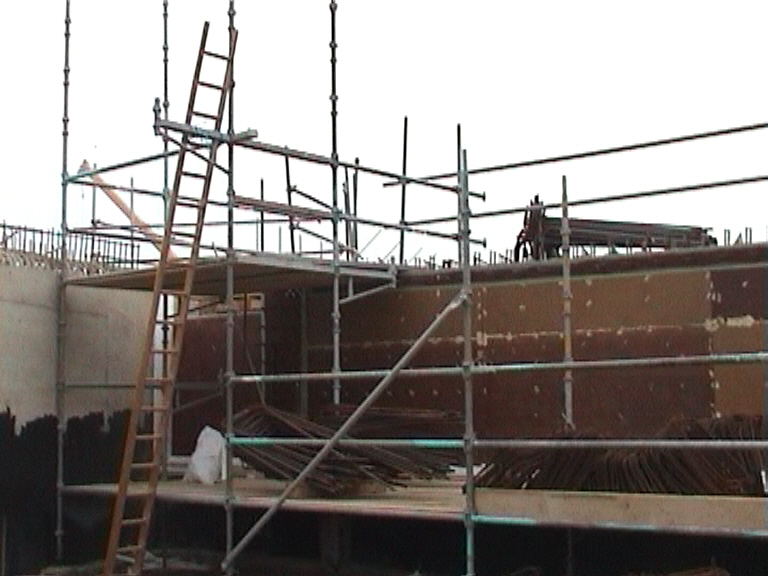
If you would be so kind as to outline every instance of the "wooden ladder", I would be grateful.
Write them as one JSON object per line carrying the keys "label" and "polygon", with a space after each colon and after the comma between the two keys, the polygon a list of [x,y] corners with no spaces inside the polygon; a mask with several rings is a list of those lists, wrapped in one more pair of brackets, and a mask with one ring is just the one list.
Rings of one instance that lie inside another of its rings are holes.
{"label": "wooden ladder", "polygon": [[[188,312],[207,202],[220,140],[211,139],[202,145],[196,142],[191,129],[182,136],[175,175],[166,215],[164,234],[155,276],[152,303],[137,374],[135,394],[131,410],[103,572],[105,576],[116,574],[140,574],[142,569],[171,411],[172,399]],[[213,121],[215,131],[220,133],[226,100],[232,79],[232,66],[237,40],[237,30],[231,35],[228,55],[207,52],[206,47],[209,25],[206,21],[203,30],[186,117],[186,125],[191,126],[194,118],[202,118]],[[203,63],[207,58],[225,62],[224,78],[221,85],[200,80]],[[197,110],[195,106],[200,88],[218,93],[218,108],[213,114]],[[177,297],[177,313],[173,318],[159,319],[158,312],[161,296]],[[194,232],[190,232],[191,227],[183,228],[175,220],[177,204],[196,213]],[[206,169],[200,172],[186,171],[187,152],[205,162]],[[182,275],[182,288],[166,288],[166,275],[171,270]],[[157,327],[171,329],[173,338],[166,338],[167,345],[156,346],[155,337]],[[148,369],[158,358],[165,368],[162,377],[150,377]],[[155,422],[149,432],[139,431],[139,423],[149,418]],[[173,258],[171,246],[186,246],[184,257]],[[162,392],[160,402],[147,400],[147,393],[158,389]],[[196,194],[181,195],[180,190],[191,188],[198,190]],[[207,156],[194,150],[207,150]]]}

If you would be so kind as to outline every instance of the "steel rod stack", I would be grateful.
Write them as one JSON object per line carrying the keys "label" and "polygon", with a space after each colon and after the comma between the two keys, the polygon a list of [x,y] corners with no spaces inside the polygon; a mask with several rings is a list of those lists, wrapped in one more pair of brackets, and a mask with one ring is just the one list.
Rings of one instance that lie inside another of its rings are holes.
{"label": "steel rod stack", "polygon": [[[636,448],[625,447],[609,448],[593,447],[589,437],[570,434],[561,439],[572,438],[583,442],[573,442],[573,448],[536,448],[498,451],[477,475],[478,486],[514,489],[537,489],[704,495],[763,496],[761,472],[763,466],[762,453],[758,447],[736,451],[703,447],[695,451],[685,450],[684,445],[662,449],[640,442]],[[704,442],[752,441],[761,435],[761,417],[722,417],[706,419],[674,421],[660,431],[655,437],[660,440]]]}
{"label": "steel rod stack", "polygon": [[[433,452],[427,452],[412,448],[386,448],[374,446],[340,447],[335,450],[307,476],[306,483],[318,494],[328,496],[354,495],[370,483],[386,488],[401,486],[410,478],[426,479],[445,478],[449,470],[449,457]],[[233,421],[234,431],[238,437],[265,438],[328,439],[333,435],[334,429],[305,419],[293,414],[258,404],[236,414]],[[291,480],[302,471],[314,456],[315,448],[307,445],[253,444],[236,444],[235,453],[247,464],[272,479]],[[430,419],[423,414],[410,418],[407,412],[398,414],[376,413],[365,415],[359,424],[365,428],[375,424],[365,422],[372,419],[380,424],[384,421],[391,427],[406,426],[417,426],[421,423],[428,423]],[[441,418],[442,414],[435,412],[431,419]],[[342,414],[351,414],[351,409],[347,407]],[[336,418],[342,413],[335,412]]]}

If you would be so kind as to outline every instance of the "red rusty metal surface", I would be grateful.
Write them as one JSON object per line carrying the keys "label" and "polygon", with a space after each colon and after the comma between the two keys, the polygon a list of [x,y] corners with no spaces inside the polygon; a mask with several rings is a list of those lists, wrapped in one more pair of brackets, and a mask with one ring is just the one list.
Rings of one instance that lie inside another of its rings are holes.
{"label": "red rusty metal surface", "polygon": [[[225,328],[226,314],[217,314],[189,318],[185,330],[185,343],[180,362],[178,382],[220,383],[226,366]],[[299,300],[294,293],[278,292],[266,298],[266,317],[268,336],[265,356],[267,373],[298,370],[299,353]],[[175,414],[173,420],[173,449],[178,453],[190,453],[194,448],[199,431],[206,425],[220,429],[225,413],[224,395]],[[245,374],[261,371],[261,334],[260,315],[256,312],[249,312],[245,324],[243,313],[236,314],[234,337],[234,366],[236,373]],[[256,385],[240,385],[236,390],[234,407],[236,411],[257,401],[259,397]],[[268,390],[269,399],[277,403],[288,403],[291,407],[295,406],[295,387],[276,385]],[[211,395],[212,391],[179,391],[179,400],[181,405],[198,400]]]}
{"label": "red rusty metal surface", "polygon": [[[614,275],[628,272],[670,270],[700,267],[704,268],[743,264],[766,263],[768,259],[768,248],[765,243],[724,247],[702,248],[646,253],[636,253],[629,255],[615,255],[592,258],[581,258],[572,260],[571,270],[572,276],[591,275]],[[473,267],[472,272],[473,281],[484,283],[519,280],[531,280],[542,278],[562,276],[562,262],[557,260],[515,264]],[[456,267],[436,270],[420,269],[408,269],[403,271],[397,279],[400,287],[438,285],[460,285],[462,271]]]}
{"label": "red rusty metal surface", "polygon": [[[647,368],[577,372],[574,376],[574,414],[577,427],[605,435],[626,436],[650,434],[670,420],[679,416],[700,417],[712,415],[714,398],[708,366],[687,366],[672,368]],[[475,378],[476,428],[482,437],[499,437],[528,435],[548,435],[562,428],[562,372],[537,372],[479,376]],[[704,354],[709,346],[709,334],[704,327],[674,328],[658,328],[623,331],[619,334],[612,331],[578,332],[573,339],[576,359],[586,359]],[[463,384],[460,378],[442,378],[434,376],[416,379],[404,378],[396,380],[378,404],[382,406],[428,407],[445,410],[461,410],[463,403]],[[531,334],[511,337],[491,338],[482,349],[484,359],[490,363],[530,361],[558,361],[562,356],[562,340],[559,334]],[[406,349],[406,344],[379,346],[369,343],[362,347],[346,346],[343,357],[348,369],[391,366]],[[453,341],[444,340],[424,347],[412,366],[460,365],[461,345]],[[371,382],[344,382],[341,395],[345,402],[359,403],[373,386]],[[314,391],[311,408],[318,409],[330,399],[329,387]],[[330,348],[313,352],[313,361],[322,364],[330,361]]]}
{"label": "red rusty metal surface", "polygon": [[[573,306],[574,354],[577,359],[688,355],[754,349],[761,344],[762,325],[755,327],[745,342],[742,333],[713,330],[715,319],[747,316],[765,318],[767,282],[764,246],[735,247],[574,260]],[[579,372],[574,374],[574,410],[577,427],[606,435],[628,436],[650,434],[675,416],[705,417],[719,410],[741,409],[754,401],[723,396],[717,380],[739,381],[753,378],[746,367],[687,367]],[[563,357],[561,264],[555,261],[513,266],[495,266],[473,270],[473,341],[477,362],[556,361]],[[399,288],[342,306],[342,369],[390,368],[455,293],[460,270],[404,271]],[[562,374],[553,373],[478,376],[475,380],[476,422],[480,436],[547,435],[561,426]],[[267,373],[300,371],[300,309],[298,296],[285,291],[267,295]],[[381,406],[429,407],[446,410],[462,409],[464,389],[460,378],[444,379],[398,379],[380,401]],[[331,300],[328,290],[308,294],[309,371],[329,371],[332,365]],[[457,312],[416,356],[412,366],[459,365],[461,357],[460,316]],[[188,332],[185,365],[188,374],[215,376],[223,358],[223,326],[196,339]],[[295,384],[271,386],[269,399],[281,408],[295,409],[298,399]],[[310,383],[310,413],[331,401],[331,383]],[[376,382],[344,382],[342,401],[358,403]],[[739,269],[723,270],[724,264],[741,264]]]}
{"label": "red rusty metal surface", "polygon": [[755,319],[768,318],[768,251],[766,251],[766,261],[762,268],[757,268],[722,270],[713,270],[711,274],[711,298],[713,316],[727,318],[744,316],[748,315]]}
{"label": "red rusty metal surface", "polygon": [[[715,409],[720,414],[762,414],[764,369],[760,364],[752,365],[721,365],[713,367],[713,378],[715,385]],[[735,319],[717,319],[710,326],[713,353],[759,352],[766,349],[765,336],[768,325],[765,321],[759,322],[739,317]]]}

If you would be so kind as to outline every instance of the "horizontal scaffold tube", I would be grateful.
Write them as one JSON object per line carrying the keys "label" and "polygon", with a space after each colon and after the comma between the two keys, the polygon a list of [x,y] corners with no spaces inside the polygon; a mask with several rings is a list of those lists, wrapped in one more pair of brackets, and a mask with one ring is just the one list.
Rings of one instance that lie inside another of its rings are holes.
{"label": "horizontal scaffold tube", "polygon": [[[583,370],[620,368],[684,366],[708,364],[745,364],[768,363],[768,352],[749,352],[725,354],[666,357],[633,358],[541,363],[532,362],[497,364],[472,365],[470,369],[472,375],[481,375],[543,371]],[[337,378],[343,380],[376,379],[386,376],[391,370],[370,370],[348,371],[337,373],[297,373],[266,375],[235,375],[232,380],[237,383],[271,383],[305,381],[329,381]],[[460,366],[441,366],[443,367],[402,369],[399,374],[400,377],[448,376],[462,376],[464,369]]]}
{"label": "horizontal scaffold tube", "polygon": [[[761,450],[768,449],[768,440],[737,440],[733,439],[711,440],[657,439],[597,439],[579,438],[575,439],[527,438],[525,439],[476,439],[471,444],[476,448],[507,449],[647,449],[674,450]],[[337,445],[351,447],[415,448],[434,449],[462,449],[465,445],[464,439],[425,438],[371,439],[347,438],[339,440]],[[324,446],[328,440],[323,438],[234,437],[229,440],[231,444],[237,446],[298,446],[317,447]]]}
{"label": "horizontal scaffold tube", "polygon": [[178,155],[179,151],[178,150],[165,153],[160,153],[111,165],[82,172],[67,178],[67,183],[72,183],[76,180],[81,178],[92,177],[92,176],[121,169],[135,166],[166,158],[172,157]]}
{"label": "horizontal scaffold tube", "polygon": [[[472,169],[467,171],[467,175],[477,175],[506,170],[543,165],[607,155],[693,141],[754,131],[768,128],[768,123],[758,123],[675,137],[611,147],[589,151],[516,162]],[[457,177],[454,171],[441,174],[422,177],[422,180],[430,181]],[[388,187],[399,185],[398,180],[383,184]]]}
{"label": "horizontal scaffold tube", "polygon": [[[296,159],[312,163],[330,166],[335,163],[332,159],[322,155],[256,141],[239,141],[236,145],[256,150],[263,152]],[[336,165],[342,168],[346,168],[378,176],[397,179],[399,183],[416,184],[431,188],[458,193],[457,187],[428,181],[370,167],[355,163],[337,161]],[[485,199],[485,193],[470,192],[470,195],[478,198]]]}
{"label": "horizontal scaffold tube", "polygon": [[[581,206],[607,203],[611,202],[644,198],[697,191],[734,186],[768,182],[768,174],[748,177],[674,187],[612,195],[569,201],[569,208]],[[521,207],[473,213],[471,217],[475,219],[501,216],[524,213],[530,209],[530,205]],[[455,217],[440,217],[413,221],[407,223],[414,226],[418,225],[439,224],[455,221]],[[541,204],[540,209],[562,208],[562,203]]]}

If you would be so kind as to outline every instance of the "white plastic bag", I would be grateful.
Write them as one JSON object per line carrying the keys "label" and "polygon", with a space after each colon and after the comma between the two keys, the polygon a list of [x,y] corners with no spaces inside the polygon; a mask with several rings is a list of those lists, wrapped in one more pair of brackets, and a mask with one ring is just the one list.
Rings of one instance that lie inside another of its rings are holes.
{"label": "white plastic bag", "polygon": [[225,448],[225,442],[223,436],[216,430],[207,426],[199,434],[195,450],[191,457],[184,479],[190,482],[197,482],[210,485],[215,483],[221,477],[223,456]]}

